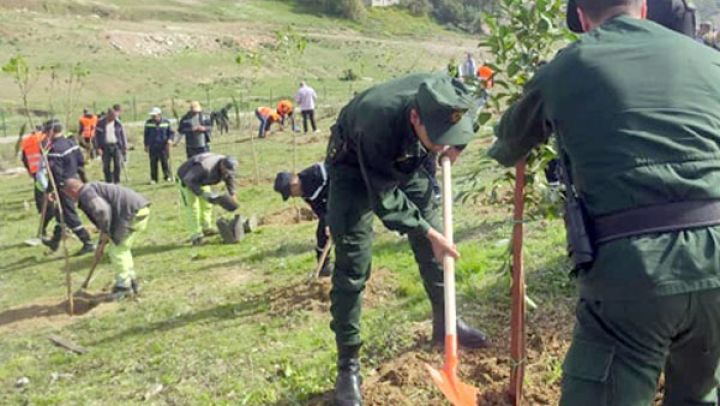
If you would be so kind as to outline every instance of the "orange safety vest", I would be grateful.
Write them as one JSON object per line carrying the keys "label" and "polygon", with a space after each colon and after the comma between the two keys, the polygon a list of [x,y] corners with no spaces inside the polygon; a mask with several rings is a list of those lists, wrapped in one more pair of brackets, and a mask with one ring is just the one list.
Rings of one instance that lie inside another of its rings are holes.
{"label": "orange safety vest", "polygon": [[477,76],[485,83],[485,88],[489,89],[493,87],[493,81],[494,71],[488,65],[483,65],[478,68],[477,72]]}
{"label": "orange safety vest", "polygon": [[88,140],[94,137],[96,127],[98,119],[97,116],[93,115],[90,118],[84,115],[80,117],[79,122],[81,126],[82,130],[82,137],[87,140]]}
{"label": "orange safety vest", "polygon": [[21,143],[21,148],[28,164],[30,174],[33,175],[39,170],[42,158],[42,153],[41,144],[45,137],[45,134],[41,132],[34,132],[23,137]]}
{"label": "orange safety vest", "polygon": [[277,113],[281,116],[287,116],[293,113],[293,105],[291,101],[289,100],[282,100],[278,102],[277,109]]}
{"label": "orange safety vest", "polygon": [[274,122],[279,121],[280,117],[277,112],[272,109],[268,107],[263,106],[258,108],[258,112],[260,116],[266,119],[268,119]]}

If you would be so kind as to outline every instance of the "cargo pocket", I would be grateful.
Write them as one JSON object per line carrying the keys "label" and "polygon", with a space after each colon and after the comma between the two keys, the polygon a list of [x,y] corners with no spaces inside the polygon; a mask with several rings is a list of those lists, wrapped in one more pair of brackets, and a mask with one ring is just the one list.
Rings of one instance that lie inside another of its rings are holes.
{"label": "cargo pocket", "polygon": [[612,346],[574,338],[563,365],[563,394],[560,405],[613,405],[613,380],[611,374],[611,369],[615,354],[615,348]]}

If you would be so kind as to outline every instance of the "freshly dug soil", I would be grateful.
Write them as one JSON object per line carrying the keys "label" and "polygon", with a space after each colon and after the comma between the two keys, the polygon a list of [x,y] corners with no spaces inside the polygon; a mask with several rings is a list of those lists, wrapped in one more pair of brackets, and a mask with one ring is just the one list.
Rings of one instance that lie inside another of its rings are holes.
{"label": "freshly dug soil", "polygon": [[61,327],[69,324],[81,317],[89,314],[101,304],[105,304],[102,308],[102,312],[115,308],[115,303],[107,303],[107,293],[92,294],[87,292],[79,292],[74,294],[74,318],[68,315],[69,302],[65,299],[59,302],[55,299],[44,299],[18,307],[6,310],[0,313],[0,332],[7,331],[26,331],[44,327]]}
{"label": "freshly dug soil", "polygon": [[[302,282],[282,288],[270,291],[270,313],[277,316],[288,315],[295,312],[304,310],[314,312],[328,314],[330,306],[330,298],[331,282],[330,278],[320,278],[306,283]],[[373,271],[372,275],[367,284],[363,296],[363,307],[373,307],[393,296],[397,285],[394,275],[387,269],[380,268]]]}
{"label": "freshly dug soil", "polygon": [[304,207],[299,207],[299,219],[298,216],[298,211],[293,207],[288,207],[288,208],[272,213],[263,217],[259,221],[260,225],[281,225],[296,224],[301,222],[317,220],[317,218],[310,208]]}

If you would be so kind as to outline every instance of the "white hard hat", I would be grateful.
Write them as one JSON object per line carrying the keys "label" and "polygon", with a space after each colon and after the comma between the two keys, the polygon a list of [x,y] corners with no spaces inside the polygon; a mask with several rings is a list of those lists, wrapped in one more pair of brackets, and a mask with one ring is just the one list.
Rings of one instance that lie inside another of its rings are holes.
{"label": "white hard hat", "polygon": [[155,107],[151,109],[149,113],[150,116],[161,115],[162,113],[161,109],[157,107]]}

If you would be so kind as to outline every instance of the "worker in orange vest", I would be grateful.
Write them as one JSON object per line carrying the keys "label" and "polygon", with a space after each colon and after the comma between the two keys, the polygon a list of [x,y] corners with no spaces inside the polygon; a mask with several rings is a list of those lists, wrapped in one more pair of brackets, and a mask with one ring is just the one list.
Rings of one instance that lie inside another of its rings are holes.
{"label": "worker in orange vest", "polygon": [[95,155],[95,150],[92,143],[98,121],[98,117],[91,112],[88,108],[83,110],[83,115],[79,119],[78,134],[81,136],[78,142],[86,151],[92,159]]}
{"label": "worker in orange vest", "polygon": [[285,99],[283,99],[278,102],[277,108],[277,112],[281,119],[280,125],[284,127],[286,118],[289,119],[291,125],[294,132],[298,132],[300,130],[296,126],[294,119],[294,107],[292,101]]}
{"label": "worker in orange vest", "polygon": [[493,80],[495,72],[492,68],[485,64],[482,64],[477,70],[477,76],[481,84],[484,88],[488,90],[493,87]]}
{"label": "worker in orange vest", "polygon": [[42,156],[44,152],[42,148],[42,144],[46,137],[39,126],[35,131],[24,136],[21,141],[21,159],[28,173],[33,180],[34,199],[38,213],[42,215],[45,212],[44,218],[42,220],[41,236],[45,236],[47,226],[54,215],[53,206],[46,201],[47,178]]}
{"label": "worker in orange vest", "polygon": [[271,125],[274,123],[280,123],[281,119],[280,115],[273,108],[262,106],[257,108],[255,112],[256,116],[260,122],[260,125],[258,135],[259,138],[265,138],[265,136],[269,134]]}

